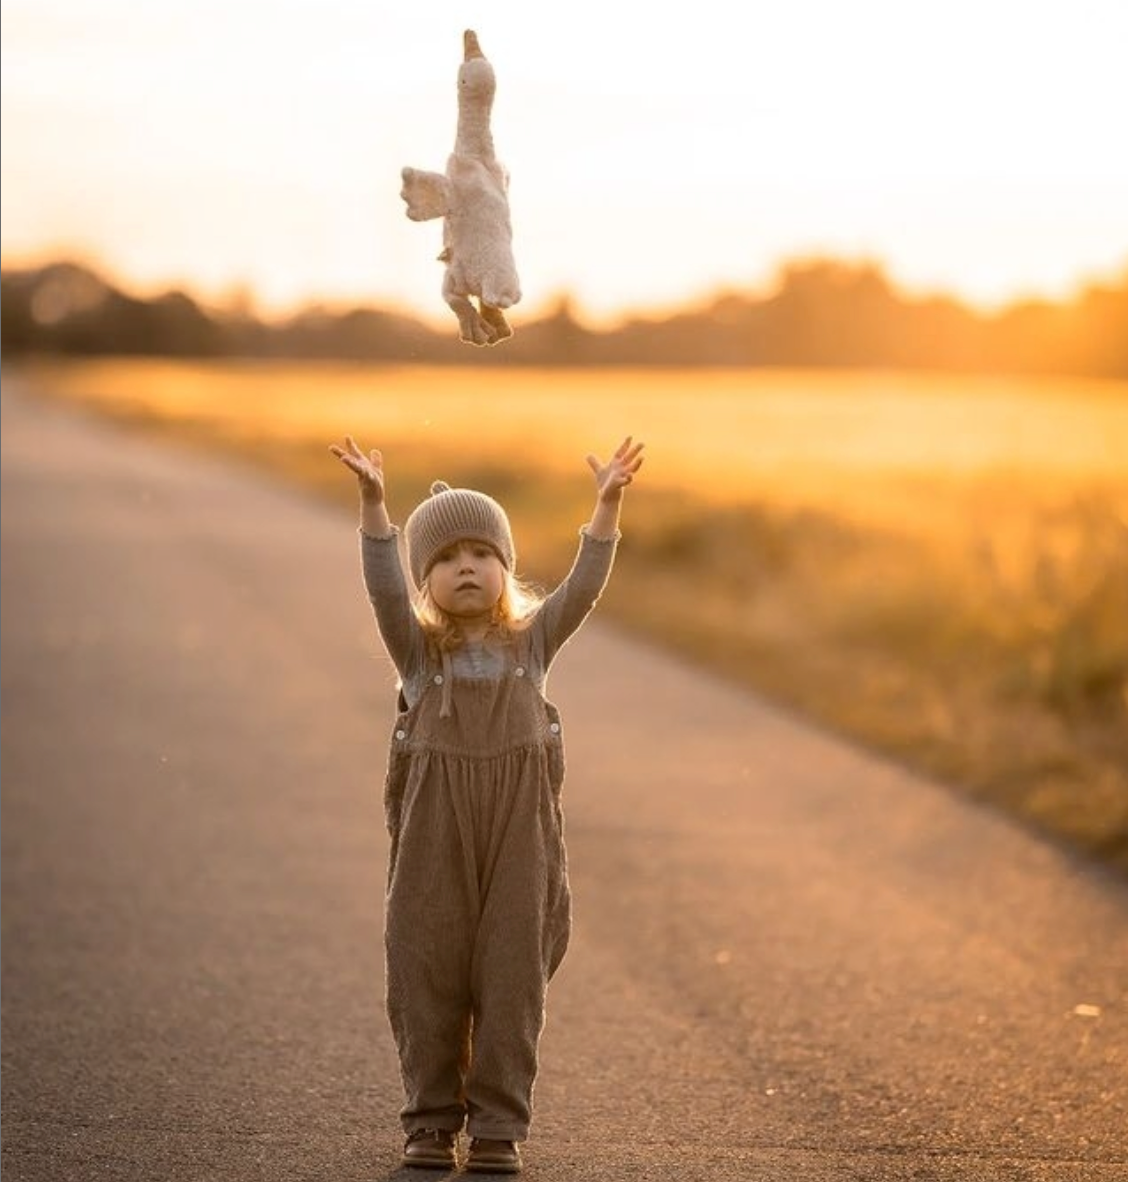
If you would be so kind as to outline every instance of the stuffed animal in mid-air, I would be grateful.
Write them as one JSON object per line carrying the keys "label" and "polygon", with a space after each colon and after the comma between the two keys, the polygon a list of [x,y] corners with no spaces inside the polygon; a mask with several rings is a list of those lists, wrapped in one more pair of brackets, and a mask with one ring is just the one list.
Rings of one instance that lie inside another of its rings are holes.
{"label": "stuffed animal in mid-air", "polygon": [[406,215],[415,222],[443,217],[443,250],[438,259],[446,265],[442,295],[459,319],[461,341],[476,345],[493,345],[513,335],[504,311],[519,302],[521,293],[513,255],[507,172],[495,156],[490,120],[496,85],[494,70],[482,52],[476,33],[468,29],[464,34],[464,57],[458,72],[458,119],[456,141],[444,174],[404,167],[401,195],[407,206]]}

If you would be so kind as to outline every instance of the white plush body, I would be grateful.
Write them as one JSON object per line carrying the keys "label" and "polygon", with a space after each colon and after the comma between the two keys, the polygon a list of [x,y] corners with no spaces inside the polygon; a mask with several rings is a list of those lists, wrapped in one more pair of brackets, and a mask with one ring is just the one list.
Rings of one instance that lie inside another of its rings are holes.
{"label": "white plush body", "polygon": [[477,345],[493,345],[513,334],[503,312],[518,302],[522,296],[512,250],[512,233],[508,197],[508,175],[495,154],[489,119],[497,82],[491,65],[483,55],[474,32],[464,33],[464,59],[458,74],[458,126],[454,150],[448,158],[445,174],[404,167],[401,195],[407,205],[407,217],[419,221],[443,217],[443,252],[439,257],[446,265],[442,295],[459,319],[461,340]]}

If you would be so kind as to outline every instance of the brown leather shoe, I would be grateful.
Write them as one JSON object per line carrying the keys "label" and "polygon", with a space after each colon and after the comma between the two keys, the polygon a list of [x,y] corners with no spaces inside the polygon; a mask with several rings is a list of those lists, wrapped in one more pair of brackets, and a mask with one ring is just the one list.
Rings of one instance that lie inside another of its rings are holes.
{"label": "brown leather shoe", "polygon": [[522,1165],[520,1154],[515,1141],[474,1138],[471,1143],[465,1169],[470,1172],[514,1174],[520,1172]]}
{"label": "brown leather shoe", "polygon": [[409,1134],[405,1143],[402,1159],[403,1166],[436,1169],[452,1169],[456,1166],[455,1148],[456,1134],[449,1130],[425,1128],[414,1130]]}

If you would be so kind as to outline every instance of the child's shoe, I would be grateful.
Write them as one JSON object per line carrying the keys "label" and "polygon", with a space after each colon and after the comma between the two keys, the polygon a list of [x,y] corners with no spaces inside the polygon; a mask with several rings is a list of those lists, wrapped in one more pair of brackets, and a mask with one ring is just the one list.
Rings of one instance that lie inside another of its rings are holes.
{"label": "child's shoe", "polygon": [[455,1148],[456,1134],[450,1130],[425,1128],[412,1131],[408,1136],[405,1143],[402,1159],[403,1166],[436,1169],[452,1169],[456,1166]]}
{"label": "child's shoe", "polygon": [[515,1141],[474,1138],[471,1143],[465,1169],[472,1172],[514,1174],[520,1172],[522,1165],[520,1154]]}

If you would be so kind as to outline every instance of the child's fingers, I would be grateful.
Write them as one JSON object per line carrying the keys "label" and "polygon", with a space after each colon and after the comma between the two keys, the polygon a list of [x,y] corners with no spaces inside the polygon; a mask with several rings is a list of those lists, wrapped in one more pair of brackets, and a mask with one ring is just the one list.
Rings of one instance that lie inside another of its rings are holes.
{"label": "child's fingers", "polygon": [[355,458],[340,447],[334,445],[330,449],[331,453],[346,466],[355,473],[359,471],[357,462]]}
{"label": "child's fingers", "polygon": [[643,459],[639,455],[631,459],[624,458],[616,461],[614,467],[618,472],[632,474],[638,471],[642,465]]}

